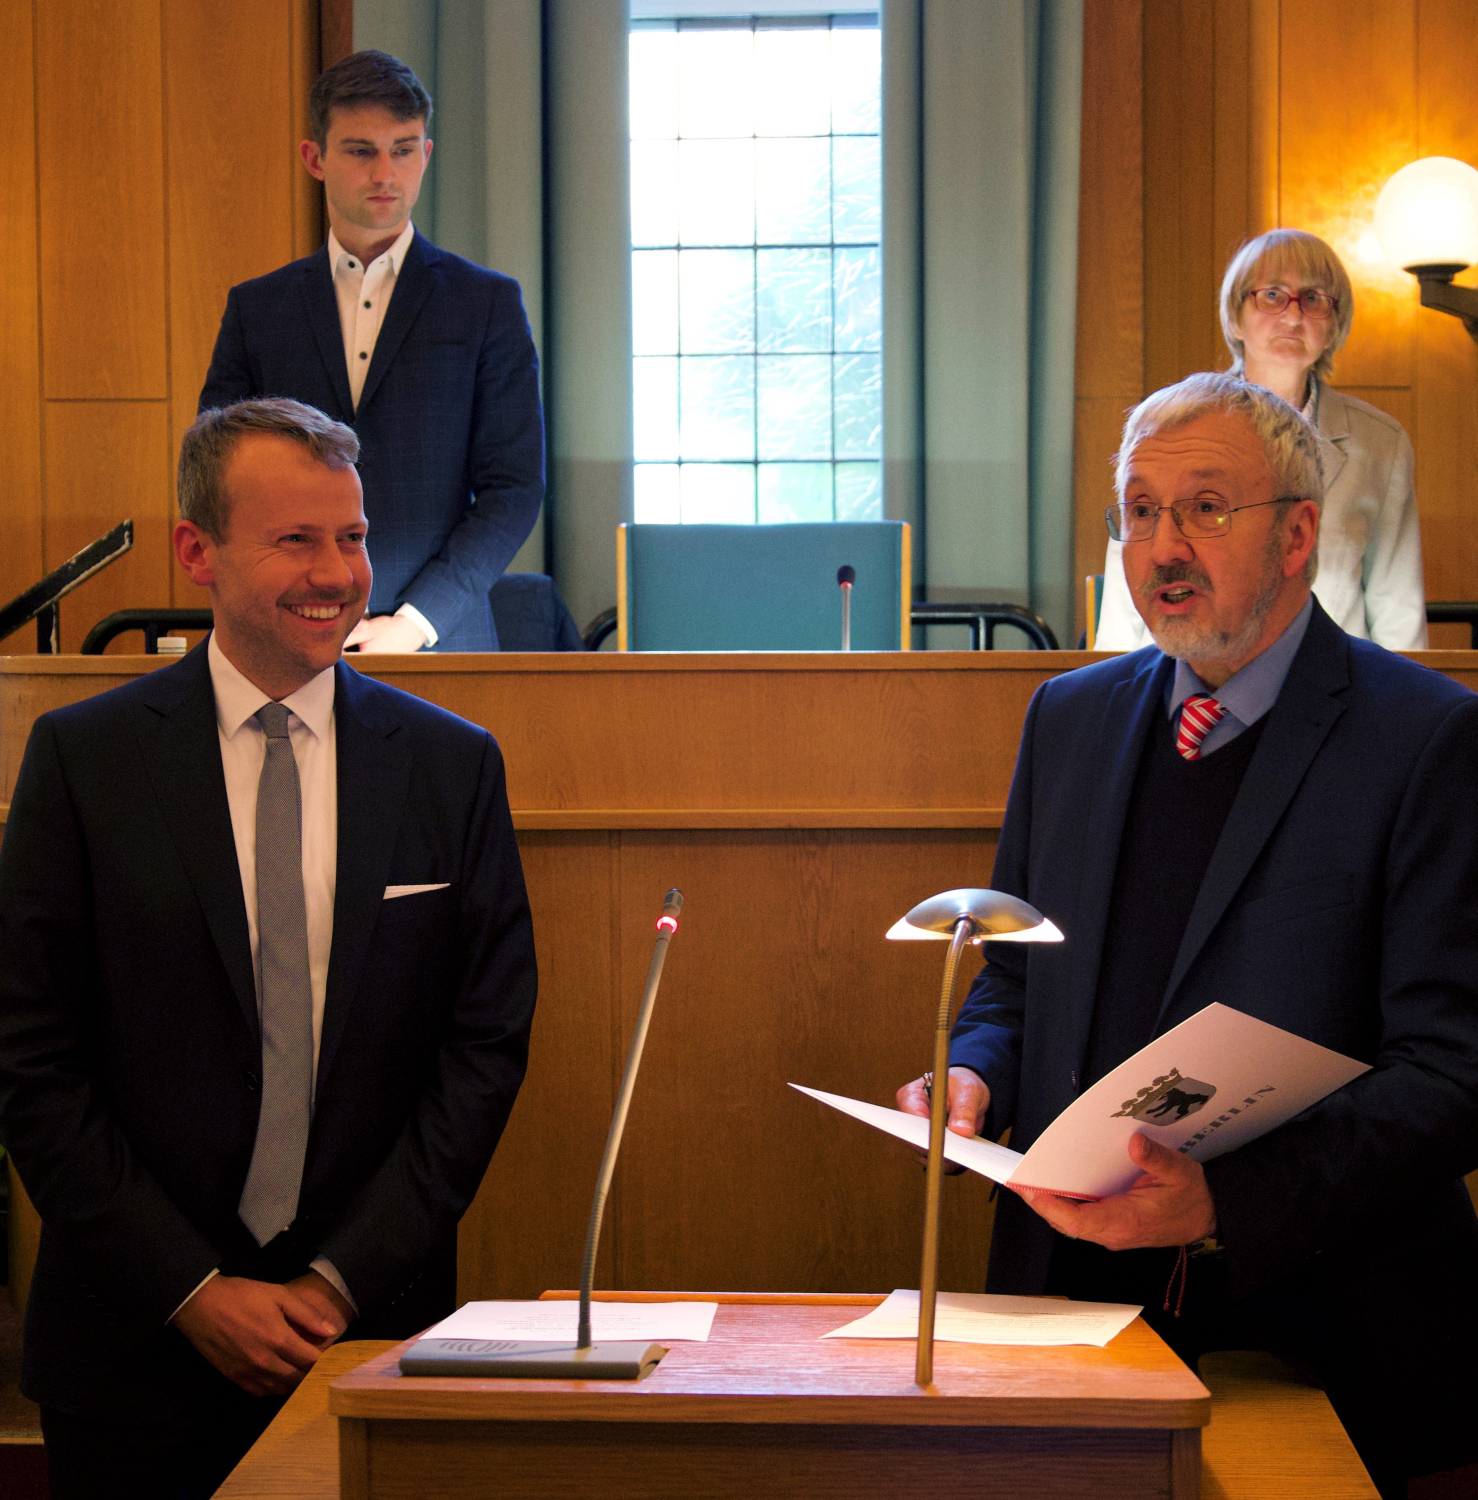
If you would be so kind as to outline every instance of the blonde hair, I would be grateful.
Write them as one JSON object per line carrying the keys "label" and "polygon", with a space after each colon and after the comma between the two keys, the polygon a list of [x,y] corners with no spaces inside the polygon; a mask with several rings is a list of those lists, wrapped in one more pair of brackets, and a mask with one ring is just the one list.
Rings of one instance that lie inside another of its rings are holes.
{"label": "blonde hair", "polygon": [[1234,360],[1230,372],[1236,378],[1244,378],[1245,350],[1239,329],[1241,311],[1248,293],[1258,286],[1293,278],[1327,292],[1336,299],[1334,338],[1313,367],[1319,378],[1329,378],[1335,357],[1351,330],[1354,308],[1353,292],[1346,269],[1333,249],[1319,237],[1298,229],[1275,229],[1243,243],[1228,265],[1221,287],[1220,316],[1223,335]]}

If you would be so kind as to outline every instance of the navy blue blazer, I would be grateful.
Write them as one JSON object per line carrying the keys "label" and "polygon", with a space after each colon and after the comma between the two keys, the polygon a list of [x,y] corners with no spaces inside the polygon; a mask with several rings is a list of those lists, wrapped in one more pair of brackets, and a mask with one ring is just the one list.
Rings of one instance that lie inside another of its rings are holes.
{"label": "navy blue blazer", "polygon": [[[1197,896],[1160,1010],[1157,1035],[1215,1000],[1371,1064],[1373,1070],[1263,1138],[1206,1165],[1234,1296],[1252,1295],[1329,1254],[1359,1259],[1378,1239],[1391,1251],[1383,1226],[1443,1225],[1434,1238],[1450,1251],[1443,1274],[1478,1285],[1472,1211],[1459,1177],[1478,1166],[1478,696],[1444,676],[1341,632],[1315,603],[1307,633],[1267,722]],[[1164,702],[1173,664],[1153,647],[1052,679],[1037,692],[1027,717],[992,883],[1033,903],[1066,934],[1062,945],[992,945],[955,1028],[950,1061],[975,1068],[992,1088],[992,1132],[1012,1127],[1012,1146],[1024,1150],[1074,1097],[1087,1046],[1119,846],[1141,751]],[[1052,1233],[1014,1194],[1001,1195],[988,1281],[993,1291],[1038,1292],[1045,1286]],[[1438,1274],[1430,1260],[1390,1270],[1389,1283]]]}
{"label": "navy blue blazer", "polygon": [[[484,730],[339,664],[336,670],[338,850],[332,945],[311,1132],[291,1257],[268,1264],[236,1213],[258,1125],[261,1041],[246,915],[224,780],[205,646],[175,665],[38,719],[26,749],[0,854],[0,1131],[44,1223],[26,1321],[23,1385],[33,1399],[82,1416],[108,1417],[123,1390],[139,1420],[168,1418],[219,1377],[167,1321],[212,1268],[282,1282],[324,1254],[342,1275],[361,1313],[357,1335],[405,1337],[451,1309],[455,1227],[479,1186],[523,1078],[537,981],[531,925],[498,746]],[[389,885],[445,887],[385,900]],[[427,1267],[442,1269],[428,1297]]]}
{"label": "navy blue blazer", "polygon": [[417,231],[405,256],[367,372],[357,413],[352,406],[338,309],[327,249],[231,289],[199,405],[200,410],[254,397],[281,396],[302,400],[355,429],[362,445],[360,462],[374,579],[369,613],[388,614],[408,602],[437,628],[437,650],[488,651],[498,647],[487,595],[533,527],[543,497],[544,455],[537,359],[517,282],[439,249]]}

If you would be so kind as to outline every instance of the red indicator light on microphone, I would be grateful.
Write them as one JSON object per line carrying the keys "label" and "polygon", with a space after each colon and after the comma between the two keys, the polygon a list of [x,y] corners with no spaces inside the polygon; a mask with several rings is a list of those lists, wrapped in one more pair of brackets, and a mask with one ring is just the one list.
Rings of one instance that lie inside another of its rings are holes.
{"label": "red indicator light on microphone", "polygon": [[666,931],[669,935],[675,933],[678,926],[678,922],[676,918],[665,915],[658,919],[656,926],[659,932]]}

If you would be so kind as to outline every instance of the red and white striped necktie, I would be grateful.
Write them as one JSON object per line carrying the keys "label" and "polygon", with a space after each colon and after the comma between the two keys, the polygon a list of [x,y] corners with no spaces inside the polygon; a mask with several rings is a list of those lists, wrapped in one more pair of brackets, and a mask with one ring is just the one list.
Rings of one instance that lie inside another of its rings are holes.
{"label": "red and white striped necktie", "polygon": [[1226,712],[1225,706],[1213,697],[1201,694],[1191,694],[1183,701],[1176,740],[1176,749],[1188,762],[1200,759],[1202,742],[1213,727],[1219,722]]}

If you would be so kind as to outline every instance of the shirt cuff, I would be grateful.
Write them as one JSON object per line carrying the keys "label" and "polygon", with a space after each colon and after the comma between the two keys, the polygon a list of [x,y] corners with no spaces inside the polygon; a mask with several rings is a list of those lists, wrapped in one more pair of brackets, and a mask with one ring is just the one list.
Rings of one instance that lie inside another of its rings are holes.
{"label": "shirt cuff", "polygon": [[319,1255],[311,1264],[310,1269],[320,1274],[349,1304],[357,1316],[359,1312],[358,1305],[337,1270],[327,1258]]}
{"label": "shirt cuff", "polygon": [[179,1305],[171,1315],[168,1321],[172,1321],[178,1314],[209,1281],[220,1274],[219,1268],[215,1268],[203,1279]]}
{"label": "shirt cuff", "polygon": [[420,611],[410,604],[405,602],[395,612],[397,616],[406,618],[426,635],[426,648],[434,647],[438,639],[438,632]]}

